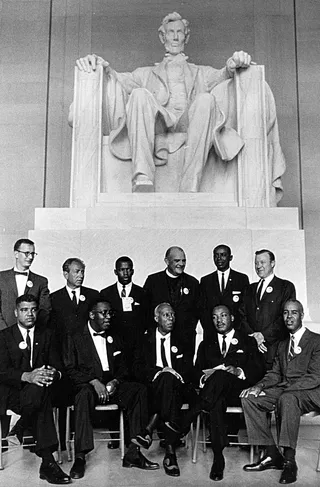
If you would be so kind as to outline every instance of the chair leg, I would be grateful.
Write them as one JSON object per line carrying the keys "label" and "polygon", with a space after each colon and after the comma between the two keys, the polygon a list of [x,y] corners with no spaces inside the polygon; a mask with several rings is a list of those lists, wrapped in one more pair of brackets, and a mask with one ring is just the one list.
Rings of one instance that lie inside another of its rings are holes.
{"label": "chair leg", "polygon": [[206,441],[206,425],[205,418],[203,414],[204,413],[200,413],[200,415],[202,419],[203,436],[203,451],[205,454],[207,450]]}
{"label": "chair leg", "polygon": [[197,451],[198,443],[200,428],[200,417],[201,413],[199,413],[197,417],[196,426],[196,430],[194,439],[193,444],[192,462],[195,463],[197,462]]}
{"label": "chair leg", "polygon": [[66,439],[65,444],[66,442],[67,458],[68,462],[72,462],[71,441],[70,423],[71,417],[71,407],[69,406],[67,407],[66,416]]}
{"label": "chair leg", "polygon": [[53,407],[54,422],[57,435],[58,439],[58,443],[57,460],[59,464],[62,464],[62,459],[61,444],[59,428],[59,408],[55,407],[54,409]]}
{"label": "chair leg", "polygon": [[120,409],[120,443],[121,459],[125,458],[124,457],[125,452],[124,435],[124,416],[123,411],[124,410]]}
{"label": "chair leg", "polygon": [[253,463],[254,453],[254,445],[250,445],[250,458],[249,463],[251,464]]}
{"label": "chair leg", "polygon": [[4,469],[2,459],[2,422],[0,417],[0,470],[3,470]]}

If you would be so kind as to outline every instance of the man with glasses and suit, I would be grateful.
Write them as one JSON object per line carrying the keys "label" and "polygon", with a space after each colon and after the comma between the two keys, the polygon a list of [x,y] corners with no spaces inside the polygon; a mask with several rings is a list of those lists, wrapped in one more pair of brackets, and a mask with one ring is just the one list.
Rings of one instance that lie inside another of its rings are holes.
{"label": "man with glasses and suit", "polygon": [[15,242],[14,247],[15,266],[11,269],[5,270],[0,272],[0,295],[1,299],[0,318],[0,330],[11,326],[16,323],[16,318],[14,314],[16,299],[23,294],[32,294],[39,302],[39,309],[37,321],[40,324],[45,324],[48,322],[51,309],[51,305],[49,296],[48,281],[45,277],[33,273],[30,269],[36,255],[34,242],[28,239],[20,239]]}

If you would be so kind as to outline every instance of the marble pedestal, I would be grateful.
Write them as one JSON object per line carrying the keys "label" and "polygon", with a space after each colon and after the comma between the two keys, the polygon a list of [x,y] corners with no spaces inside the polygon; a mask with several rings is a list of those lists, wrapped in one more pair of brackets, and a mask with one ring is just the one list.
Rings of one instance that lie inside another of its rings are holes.
{"label": "marble pedestal", "polygon": [[187,272],[199,278],[213,270],[212,254],[213,247],[223,242],[231,246],[234,257],[232,265],[235,269],[247,273],[252,281],[256,280],[253,263],[254,250],[265,248],[271,249],[276,254],[276,274],[295,283],[298,297],[307,309],[305,250],[304,232],[298,228],[298,210],[294,208],[267,208],[221,207],[214,206],[210,193],[194,194],[152,193],[154,194],[101,194],[97,206],[90,208],[48,208],[36,209],[35,218],[35,229],[29,232],[30,238],[36,241],[38,256],[33,266],[34,270],[47,275],[52,291],[64,285],[61,268],[63,262],[67,257],[78,256],[87,264],[85,285],[100,289],[114,282],[115,278],[113,271],[115,259],[121,255],[129,255],[134,261],[135,270],[134,281],[142,286],[148,274],[164,268],[164,253],[169,246],[176,245],[183,247],[187,255]]}

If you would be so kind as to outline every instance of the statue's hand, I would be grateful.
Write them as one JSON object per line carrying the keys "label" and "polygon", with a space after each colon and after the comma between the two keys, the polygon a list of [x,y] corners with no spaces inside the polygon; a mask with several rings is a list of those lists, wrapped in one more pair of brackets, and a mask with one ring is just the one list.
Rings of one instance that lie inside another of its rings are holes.
{"label": "statue's hand", "polygon": [[76,65],[79,69],[80,70],[89,73],[96,70],[96,68],[100,65],[102,65],[108,72],[109,65],[110,64],[101,57],[94,54],[91,55],[88,55],[82,58],[80,58],[76,61]]}
{"label": "statue's hand", "polygon": [[255,64],[251,62],[251,56],[247,53],[243,51],[237,51],[235,52],[234,52],[231,58],[229,58],[226,64],[227,69],[232,73],[234,73],[237,68],[247,68],[251,65],[249,64]]}

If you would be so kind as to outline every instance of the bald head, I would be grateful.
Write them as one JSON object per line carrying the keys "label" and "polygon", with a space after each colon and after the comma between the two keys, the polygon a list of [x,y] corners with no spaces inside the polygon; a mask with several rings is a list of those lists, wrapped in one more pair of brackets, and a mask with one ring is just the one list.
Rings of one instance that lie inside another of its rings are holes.
{"label": "bald head", "polygon": [[169,248],[166,252],[165,257],[165,264],[166,262],[168,272],[173,276],[177,277],[183,274],[186,264],[186,255],[181,247],[174,246]]}

